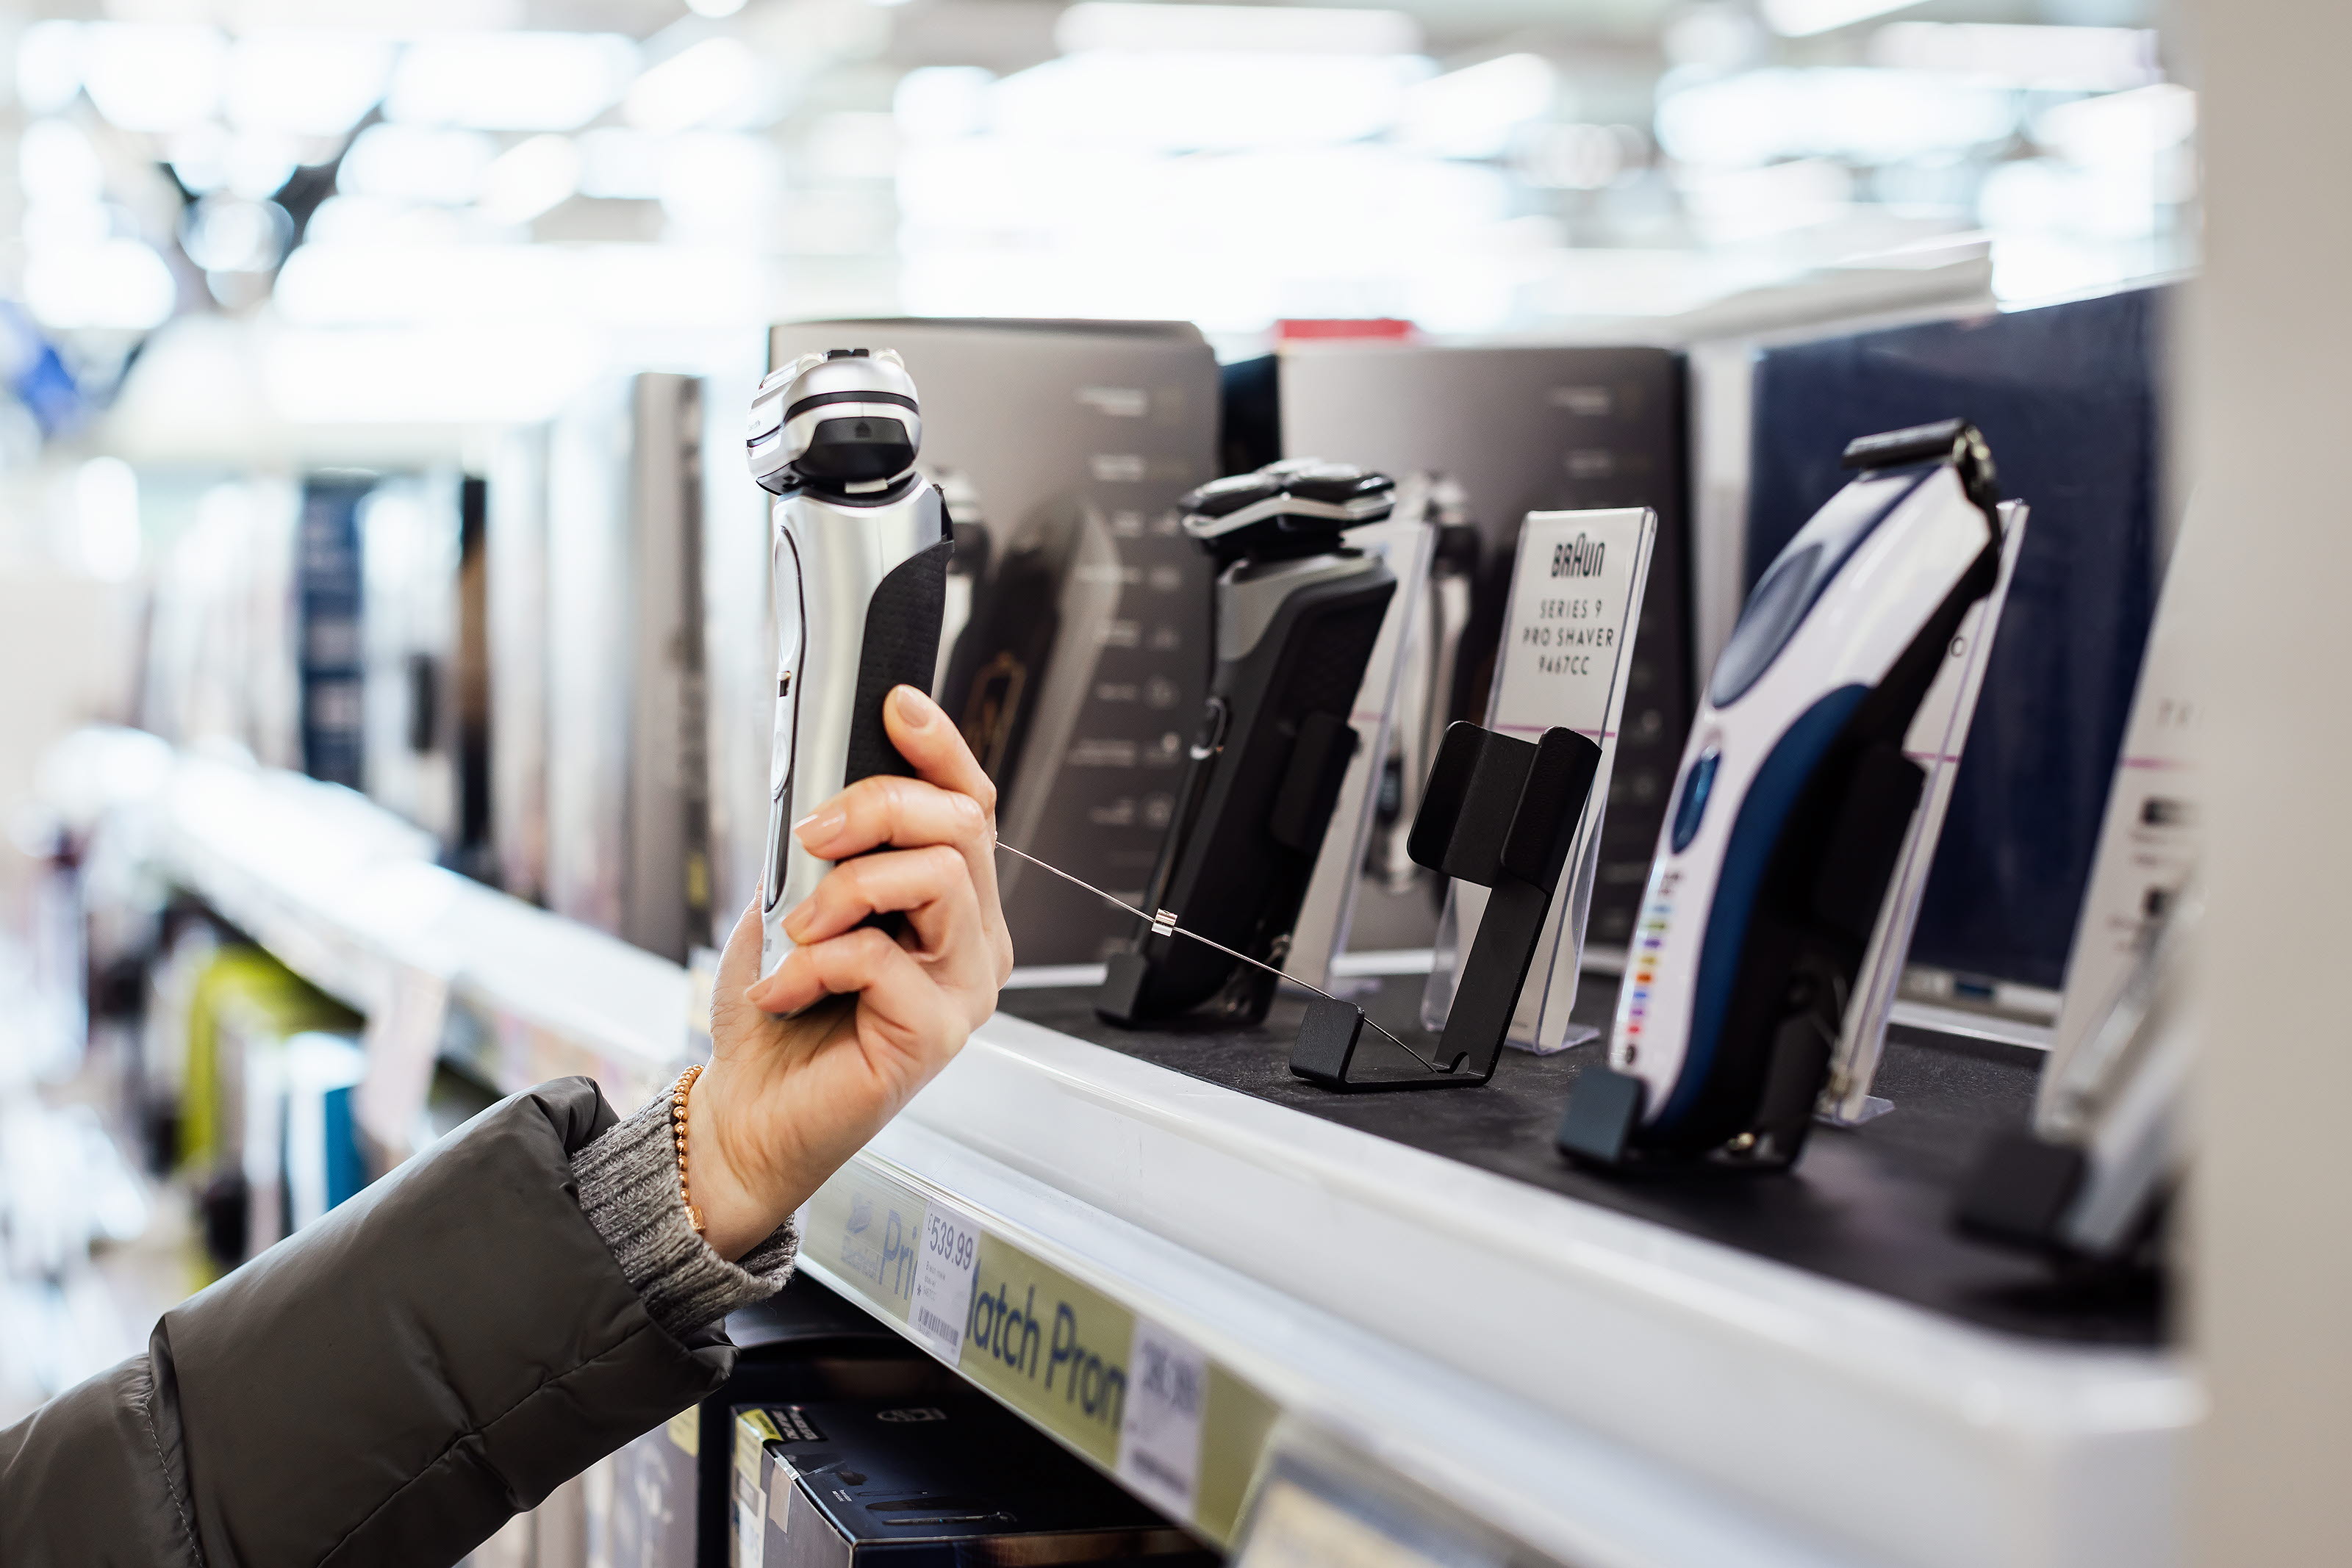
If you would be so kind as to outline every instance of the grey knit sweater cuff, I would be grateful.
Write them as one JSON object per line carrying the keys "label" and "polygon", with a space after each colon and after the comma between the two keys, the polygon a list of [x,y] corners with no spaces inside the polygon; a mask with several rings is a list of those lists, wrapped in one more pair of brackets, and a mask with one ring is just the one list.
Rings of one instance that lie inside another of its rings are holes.
{"label": "grey knit sweater cuff", "polygon": [[722,1259],[690,1228],[681,1197],[669,1121],[670,1096],[667,1088],[654,1101],[581,1149],[570,1161],[583,1210],[659,1326],[680,1339],[781,1290],[791,1277],[798,1245],[797,1228],[790,1221],[735,1263]]}

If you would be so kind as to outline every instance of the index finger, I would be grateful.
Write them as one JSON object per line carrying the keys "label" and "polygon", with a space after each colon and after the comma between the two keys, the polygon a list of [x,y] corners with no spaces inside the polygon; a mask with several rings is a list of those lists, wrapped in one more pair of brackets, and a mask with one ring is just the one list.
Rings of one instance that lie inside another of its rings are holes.
{"label": "index finger", "polygon": [[885,724],[889,738],[923,779],[943,789],[965,794],[981,805],[987,827],[982,840],[965,850],[999,981],[1010,973],[1013,961],[1013,946],[1002,909],[994,852],[997,796],[994,785],[974,758],[960,731],[936,702],[911,685],[896,686],[886,705]]}
{"label": "index finger", "polygon": [[886,707],[885,727],[895,747],[925,781],[973,798],[992,821],[996,801],[996,788],[972,755],[961,732],[934,700],[913,686],[902,685],[893,689]]}

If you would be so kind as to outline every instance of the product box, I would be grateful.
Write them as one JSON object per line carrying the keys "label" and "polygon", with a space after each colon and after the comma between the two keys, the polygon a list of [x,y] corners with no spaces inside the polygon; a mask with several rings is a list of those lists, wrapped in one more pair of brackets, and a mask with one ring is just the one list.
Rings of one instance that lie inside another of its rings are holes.
{"label": "product box", "polygon": [[264,766],[299,769],[302,765],[298,666],[297,539],[302,503],[300,487],[281,476],[256,476],[206,486],[194,502],[194,523],[176,538],[152,580],[146,642],[135,709],[141,727],[185,746],[226,741],[244,748]]}
{"label": "product box", "polygon": [[557,419],[551,437],[547,476],[546,589],[547,906],[680,963],[710,927],[701,619],[701,389],[695,378],[646,372],[592,391]]}
{"label": "product box", "polygon": [[1894,329],[1768,349],[1759,360],[1745,559],[1749,587],[1810,516],[1845,482],[1839,456],[1853,437],[1960,415],[1979,424],[1990,446],[2002,495],[2027,502],[2032,515],[1925,896],[1909,961],[1958,977],[1963,999],[2000,981],[2055,990],[2061,986],[2149,628],[2161,556],[2159,387],[2166,289],[2131,291],[2015,312]]}
{"label": "product box", "polygon": [[920,1403],[870,1399],[759,1405],[737,1410],[734,1435],[734,1568],[962,1568],[969,1563],[1044,1565],[1189,1558],[1202,1551],[1193,1538],[992,1401],[975,1394],[952,1394]]}
{"label": "product box", "polygon": [[1481,538],[1469,619],[1454,658],[1446,716],[1474,720],[1485,714],[1518,530],[1528,513],[1645,507],[1658,514],[1657,539],[1627,675],[1628,692],[1601,842],[1587,951],[1601,967],[1622,961],[1693,710],[1683,363],[1672,351],[1646,347],[1457,345],[1309,340],[1285,344],[1276,362],[1282,454],[1356,463],[1398,476],[1421,472],[1454,486]]}
{"label": "product box", "polygon": [[[726,1333],[740,1349],[735,1372],[714,1396],[621,1448],[585,1473],[579,1495],[580,1524],[572,1533],[581,1542],[586,1568],[721,1568],[730,1560],[734,1410],[746,1404],[839,1399],[927,1404],[962,1387],[956,1376],[814,1280],[803,1275],[782,1292],[727,1320]],[[551,1561],[541,1568],[570,1568]]]}
{"label": "product box", "polygon": [[364,652],[362,637],[362,565],[358,511],[375,482],[371,476],[327,474],[304,480],[296,541],[295,596],[301,767],[311,777],[359,789],[364,783]]}
{"label": "product box", "polygon": [[551,427],[543,423],[510,427],[495,438],[488,466],[484,549],[488,679],[489,831],[493,881],[501,890],[529,902],[541,903],[547,897],[548,808],[549,517],[547,493]]}
{"label": "product box", "polygon": [[[1196,329],[1183,323],[873,319],[792,323],[772,329],[770,361],[780,366],[803,351],[835,347],[892,348],[903,356],[923,404],[921,467],[951,497],[961,576],[971,585],[938,694],[998,786],[1002,840],[1133,903],[1142,898],[1170,819],[1208,682],[1210,559],[1179,527],[1177,498],[1215,476],[1220,390],[1214,356]],[[999,864],[1005,910],[1022,964],[1092,962],[1133,937],[1122,918],[1083,892],[1008,857]],[[730,861],[761,851],[747,833],[726,849]],[[772,669],[772,647],[754,652]]]}
{"label": "product box", "polygon": [[702,646],[711,917],[706,945],[721,951],[738,919],[758,894],[771,806],[771,761],[776,696],[775,623],[772,601],[771,496],[751,478],[746,463],[745,422],[753,393],[765,371],[765,333],[748,334],[740,353],[725,356],[704,379],[702,401]]}
{"label": "product box", "polygon": [[482,580],[484,483],[449,471],[389,476],[366,494],[356,512],[362,566],[362,776],[368,796],[432,834],[453,862],[487,834],[487,716],[482,701],[484,606],[468,599],[469,584],[478,597]]}

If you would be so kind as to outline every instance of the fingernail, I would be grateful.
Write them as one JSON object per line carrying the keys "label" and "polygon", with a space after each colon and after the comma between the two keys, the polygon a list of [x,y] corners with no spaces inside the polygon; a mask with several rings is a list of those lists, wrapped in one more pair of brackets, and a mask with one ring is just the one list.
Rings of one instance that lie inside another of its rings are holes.
{"label": "fingernail", "polygon": [[846,812],[836,809],[828,809],[812,813],[794,825],[793,832],[809,847],[830,839],[845,825]]}
{"label": "fingernail", "polygon": [[782,923],[784,929],[798,941],[801,936],[801,928],[810,909],[812,900],[803,900],[786,914]]}
{"label": "fingernail", "polygon": [[909,728],[919,729],[929,725],[937,709],[930,700],[912,686],[902,685],[894,689],[893,701],[900,720]]}

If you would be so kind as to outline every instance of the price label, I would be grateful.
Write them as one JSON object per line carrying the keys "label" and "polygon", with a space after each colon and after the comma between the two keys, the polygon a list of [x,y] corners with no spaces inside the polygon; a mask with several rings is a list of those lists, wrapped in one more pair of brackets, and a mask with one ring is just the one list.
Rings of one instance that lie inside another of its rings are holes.
{"label": "price label", "polygon": [[977,1223],[935,1199],[928,1204],[917,1257],[916,1276],[907,1321],[913,1336],[952,1366],[959,1362],[971,1307],[981,1234]]}
{"label": "price label", "polygon": [[1178,1519],[1190,1519],[1193,1513],[1209,1381],[1208,1360],[1194,1345],[1139,1316],[1136,1321],[1129,1365],[1129,1377],[1117,1468],[1118,1476],[1145,1498]]}

